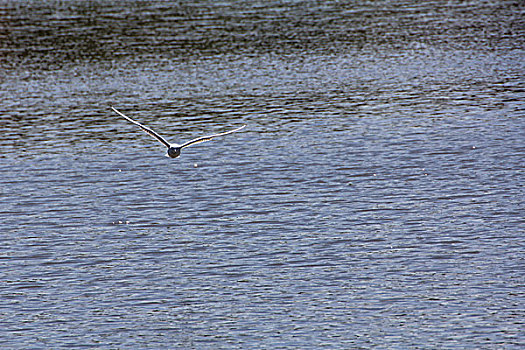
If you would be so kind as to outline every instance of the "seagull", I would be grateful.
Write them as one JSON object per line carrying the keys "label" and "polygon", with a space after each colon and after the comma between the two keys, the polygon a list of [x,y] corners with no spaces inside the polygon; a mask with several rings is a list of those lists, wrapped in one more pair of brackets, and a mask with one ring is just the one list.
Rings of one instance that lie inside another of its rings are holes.
{"label": "seagull", "polygon": [[191,145],[211,140],[216,137],[225,135],[233,133],[241,130],[247,126],[242,124],[242,126],[232,130],[207,136],[197,138],[189,141],[181,145],[177,144],[171,144],[165,139],[157,133],[151,129],[132,119],[122,113],[113,107],[111,107],[112,110],[132,123],[138,126],[168,148],[167,151],[166,156],[172,158],[177,158],[180,154],[182,149]]}

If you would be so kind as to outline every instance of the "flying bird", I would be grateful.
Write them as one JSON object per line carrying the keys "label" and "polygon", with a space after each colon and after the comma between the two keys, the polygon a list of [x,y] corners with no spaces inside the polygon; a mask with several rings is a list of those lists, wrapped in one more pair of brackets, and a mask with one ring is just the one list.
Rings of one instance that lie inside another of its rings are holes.
{"label": "flying bird", "polygon": [[241,127],[225,132],[197,138],[189,141],[181,145],[177,144],[170,144],[167,140],[151,129],[132,119],[122,113],[113,107],[111,106],[112,110],[132,123],[138,126],[168,148],[167,151],[166,156],[172,158],[177,158],[180,154],[182,149],[191,145],[211,140],[216,137],[222,136],[236,132],[246,127],[246,125],[242,125]]}

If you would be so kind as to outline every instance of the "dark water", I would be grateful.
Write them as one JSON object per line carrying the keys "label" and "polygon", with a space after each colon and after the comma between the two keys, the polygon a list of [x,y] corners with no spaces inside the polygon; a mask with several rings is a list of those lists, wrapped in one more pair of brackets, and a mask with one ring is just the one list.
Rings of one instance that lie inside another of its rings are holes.
{"label": "dark water", "polygon": [[[506,349],[519,348],[525,339],[524,206],[523,172],[525,128],[525,19],[523,2],[311,1],[154,2],[140,1],[5,1],[0,1],[0,345],[7,349],[89,348],[112,349],[370,349]],[[177,142],[247,123],[246,131],[185,149],[180,159],[164,158],[162,146],[110,110],[111,104]]]}

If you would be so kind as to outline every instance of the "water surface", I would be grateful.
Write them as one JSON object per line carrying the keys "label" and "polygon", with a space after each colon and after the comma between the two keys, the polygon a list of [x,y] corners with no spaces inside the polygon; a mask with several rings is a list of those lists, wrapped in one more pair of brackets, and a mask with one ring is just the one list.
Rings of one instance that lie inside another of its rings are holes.
{"label": "water surface", "polygon": [[[215,348],[318,349],[379,348],[518,349],[524,338],[523,204],[524,74],[525,69],[523,7],[517,0],[492,3],[400,2],[222,2],[202,1],[194,3],[89,1],[0,1],[0,124],[0,241],[0,342],[7,348]],[[175,143],[248,123],[244,131],[185,149],[179,159],[164,158],[162,145],[110,110],[111,105],[148,125]]]}

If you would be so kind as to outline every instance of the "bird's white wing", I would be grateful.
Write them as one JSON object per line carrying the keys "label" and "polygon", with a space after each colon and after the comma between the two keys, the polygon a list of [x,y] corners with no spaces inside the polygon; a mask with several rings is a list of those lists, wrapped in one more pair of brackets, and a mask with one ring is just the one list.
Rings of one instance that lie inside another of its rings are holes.
{"label": "bird's white wing", "polygon": [[239,131],[247,126],[245,125],[241,126],[241,127],[225,132],[211,135],[197,138],[187,142],[180,146],[182,150],[182,148],[195,144],[207,141],[209,141],[216,137],[225,135]]}
{"label": "bird's white wing", "polygon": [[123,114],[113,107],[111,107],[115,112],[129,121],[138,126],[146,132],[155,138],[167,147],[171,147],[170,143],[165,140],[164,138],[157,133],[151,129],[132,119]]}

